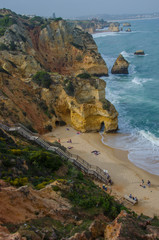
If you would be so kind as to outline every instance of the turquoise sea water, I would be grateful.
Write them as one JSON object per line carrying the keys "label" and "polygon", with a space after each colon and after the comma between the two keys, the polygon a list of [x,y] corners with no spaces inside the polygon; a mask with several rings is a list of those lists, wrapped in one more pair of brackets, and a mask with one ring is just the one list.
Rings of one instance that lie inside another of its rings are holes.
{"label": "turquoise sea water", "polygon": [[[142,20],[130,21],[132,32],[128,33],[127,32],[111,33],[99,33],[93,35],[99,50],[107,64],[109,71],[109,77],[102,78],[107,82],[106,93],[106,98],[114,104],[119,114],[119,134],[111,135],[106,135],[103,139],[104,143],[109,146],[129,151],[129,159],[136,165],[154,174],[159,175],[159,19],[152,19],[150,20]],[[129,75],[111,75],[111,69],[113,64],[120,53],[130,62],[129,71]],[[142,48],[145,52],[145,56],[135,56],[134,52]]]}

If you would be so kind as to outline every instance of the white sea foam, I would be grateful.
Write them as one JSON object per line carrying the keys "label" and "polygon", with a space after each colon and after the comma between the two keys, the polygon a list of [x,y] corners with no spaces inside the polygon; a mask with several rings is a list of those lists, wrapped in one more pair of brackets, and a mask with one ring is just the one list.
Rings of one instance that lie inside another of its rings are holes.
{"label": "white sea foam", "polygon": [[122,51],[121,54],[124,58],[127,58],[134,57],[134,54],[133,53],[129,53],[125,51]]}
{"label": "white sea foam", "polygon": [[147,132],[143,130],[140,131],[141,136],[142,136],[149,141],[154,145],[159,146],[159,137],[158,139],[155,135],[148,131],[149,132]]}
{"label": "white sea foam", "polygon": [[134,64],[130,64],[129,68],[129,72],[131,75],[136,74],[136,66]]}
{"label": "white sea foam", "polygon": [[104,37],[116,36],[120,34],[116,32],[102,32],[98,33],[92,34],[93,38],[97,38]]}
{"label": "white sea foam", "polygon": [[113,148],[115,148],[128,151],[129,152],[128,156],[130,161],[131,161],[137,166],[144,169],[149,172],[153,174],[159,175],[159,139],[152,134],[153,133],[142,131],[138,132],[136,132],[129,134],[114,134],[116,135],[104,134],[102,136],[102,142],[107,145]]}
{"label": "white sea foam", "polygon": [[152,80],[151,78],[143,78],[135,77],[134,79],[133,77],[132,83],[134,83],[134,84],[142,86],[143,84],[144,83],[145,83]]}

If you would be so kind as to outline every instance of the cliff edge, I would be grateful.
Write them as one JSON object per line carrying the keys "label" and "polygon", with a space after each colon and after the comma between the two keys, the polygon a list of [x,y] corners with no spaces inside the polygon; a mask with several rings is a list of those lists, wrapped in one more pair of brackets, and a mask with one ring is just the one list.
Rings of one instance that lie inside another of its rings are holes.
{"label": "cliff edge", "polygon": [[[108,76],[108,71],[107,67],[101,56],[98,52],[97,47],[91,35],[75,27],[75,25],[60,19],[46,19],[39,17],[30,18],[15,14],[9,10],[4,9],[0,11],[0,26],[2,26],[2,30],[0,34],[0,95],[1,101],[0,106],[1,110],[0,119],[10,123],[23,122],[27,127],[31,126],[41,133],[50,130],[60,124],[66,123],[83,132],[88,131],[100,131],[101,124],[105,124],[105,131],[113,131],[117,129],[118,124],[117,113],[113,105],[109,101],[105,100],[105,82],[97,77],[103,75]],[[42,80],[41,76],[45,76]]]}

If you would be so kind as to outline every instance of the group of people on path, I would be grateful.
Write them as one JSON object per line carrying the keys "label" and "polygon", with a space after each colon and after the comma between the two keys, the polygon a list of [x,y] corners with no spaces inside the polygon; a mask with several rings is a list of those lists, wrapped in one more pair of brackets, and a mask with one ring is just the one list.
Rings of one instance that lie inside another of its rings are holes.
{"label": "group of people on path", "polygon": [[138,201],[137,197],[133,197],[131,193],[129,196],[129,198],[134,200],[134,201],[138,202]]}
{"label": "group of people on path", "polygon": [[[140,185],[141,187],[146,188],[145,183],[144,185],[144,180],[142,178],[142,183]],[[150,187],[151,185],[151,183],[149,179],[147,182],[147,186]]]}

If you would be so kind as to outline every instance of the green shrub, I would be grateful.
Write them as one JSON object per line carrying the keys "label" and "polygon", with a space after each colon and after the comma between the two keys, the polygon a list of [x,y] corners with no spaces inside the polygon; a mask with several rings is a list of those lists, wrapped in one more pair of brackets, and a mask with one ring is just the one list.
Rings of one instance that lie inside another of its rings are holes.
{"label": "green shrub", "polygon": [[65,84],[64,88],[66,92],[69,96],[74,96],[74,87],[71,80],[65,80],[64,83]]}
{"label": "green shrub", "polygon": [[[15,166],[15,162],[12,162],[9,157],[6,157],[5,160],[4,158],[2,162],[4,167],[9,168],[14,167]],[[1,152],[2,152],[2,151],[1,150]]]}
{"label": "green shrub", "polygon": [[87,79],[91,78],[91,75],[87,73],[84,73],[77,75],[77,77],[85,79]]}
{"label": "green shrub", "polygon": [[41,24],[42,22],[43,24],[44,19],[43,18],[39,16],[36,16],[32,18],[31,17],[30,22],[33,23],[37,22]]}
{"label": "green shrub", "polygon": [[11,51],[15,51],[16,50],[16,46],[14,42],[15,41],[11,41],[10,45],[10,49]]}
{"label": "green shrub", "polygon": [[11,17],[6,15],[7,16],[5,16],[2,18],[0,18],[0,26],[5,27],[9,27],[17,22],[16,21],[16,20]]}
{"label": "green shrub", "polygon": [[41,72],[37,72],[32,78],[32,80],[38,84],[40,86],[45,88],[49,88],[52,82],[50,75],[46,72],[44,71],[39,71]]}
{"label": "green shrub", "polygon": [[39,184],[35,187],[38,191],[39,190],[43,188],[47,185],[47,182],[45,181]]}
{"label": "green shrub", "polygon": [[24,178],[15,178],[14,180],[10,180],[9,183],[14,186],[18,186],[17,187],[26,185],[28,182],[28,178],[26,177],[22,177]]}
{"label": "green shrub", "polygon": [[8,50],[8,48],[5,44],[1,43],[0,46],[0,50],[4,51],[2,50]]}
{"label": "green shrub", "polygon": [[77,55],[76,60],[79,62],[81,62],[83,58],[82,55]]}
{"label": "green shrub", "polygon": [[55,191],[59,191],[60,190],[59,186],[55,185],[56,186],[52,186],[52,189]]}
{"label": "green shrub", "polygon": [[77,177],[77,179],[82,180],[83,180],[84,177],[82,172],[78,172]]}
{"label": "green shrub", "polygon": [[103,107],[103,109],[109,111],[110,109],[111,104],[108,100],[104,100],[102,103]]}
{"label": "green shrub", "polygon": [[47,125],[46,127],[45,125],[45,129],[50,132],[52,131],[52,126],[51,125]]}
{"label": "green shrub", "polygon": [[10,150],[12,154],[13,152],[13,154],[18,156],[21,155],[22,151],[21,149],[11,149],[12,150]]}
{"label": "green shrub", "polygon": [[31,164],[37,167],[42,168],[44,167],[51,170],[51,171],[55,171],[59,169],[60,166],[62,166],[62,162],[61,158],[57,155],[52,153],[41,151],[36,151],[38,152],[33,152],[30,156],[30,158]]}
{"label": "green shrub", "polygon": [[6,30],[5,28],[0,27],[0,37],[3,36]]}
{"label": "green shrub", "polygon": [[63,20],[61,17],[60,17],[53,19],[55,22],[57,22]]}

